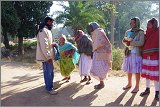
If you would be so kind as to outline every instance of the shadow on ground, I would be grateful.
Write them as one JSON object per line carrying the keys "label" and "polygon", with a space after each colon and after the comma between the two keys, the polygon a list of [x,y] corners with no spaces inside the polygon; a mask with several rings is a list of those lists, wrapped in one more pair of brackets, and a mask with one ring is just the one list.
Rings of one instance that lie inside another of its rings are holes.
{"label": "shadow on ground", "polygon": [[13,95],[6,98],[2,100],[1,101],[1,105],[4,106],[60,106],[75,105],[84,106],[82,105],[88,106],[92,104],[92,101],[99,95],[95,95],[98,90],[95,90],[90,93],[87,93],[83,95],[73,98],[76,93],[84,87],[85,86],[78,84],[80,83],[73,83],[75,82],[71,83],[62,88],[59,87],[57,95],[51,95],[46,92],[43,86],[26,91],[14,94],[11,91],[7,94],[13,94]]}

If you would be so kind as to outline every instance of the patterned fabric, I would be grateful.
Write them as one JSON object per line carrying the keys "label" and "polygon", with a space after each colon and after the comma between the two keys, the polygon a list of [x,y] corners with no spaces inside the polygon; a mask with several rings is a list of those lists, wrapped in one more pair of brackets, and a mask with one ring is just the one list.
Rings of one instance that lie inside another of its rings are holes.
{"label": "patterned fabric", "polygon": [[68,42],[66,43],[62,46],[59,45],[58,48],[59,46],[60,54],[60,60],[59,58],[60,65],[60,69],[62,76],[68,77],[74,69],[75,68],[75,64],[77,64],[79,59],[79,55],[80,56],[77,52],[77,48],[72,44]]}
{"label": "patterned fabric", "polygon": [[61,52],[63,52],[73,49],[76,51],[73,53],[72,60],[75,65],[76,64],[78,63],[79,59],[80,56],[78,52],[77,53],[78,49],[72,44],[73,43],[67,42],[62,46],[59,45],[58,47],[60,51]]}
{"label": "patterned fabric", "polygon": [[104,81],[102,80],[106,79],[108,71],[109,71],[109,67],[108,66],[107,61],[103,60],[105,61],[100,60],[96,60],[97,52],[94,52],[93,57],[92,67],[91,68],[90,75],[96,79],[100,81]]}
{"label": "patterned fabric", "polygon": [[135,55],[137,54],[130,54],[130,55],[124,58],[122,66],[122,70],[129,73],[141,73],[142,69],[142,57],[140,56]]}
{"label": "patterned fabric", "polygon": [[61,59],[59,60],[60,66],[60,71],[62,76],[66,77],[70,76],[71,72],[75,69],[75,66],[72,60],[72,58],[68,57],[66,57],[64,52],[60,52],[60,55]]}
{"label": "patterned fabric", "polygon": [[152,60],[152,57],[147,57],[149,58],[143,59],[142,68],[142,72],[141,76],[144,78],[156,81],[159,81],[159,60],[153,60],[154,58]]}
{"label": "patterned fabric", "polygon": [[112,59],[112,46],[103,29],[99,28],[95,30],[92,32],[93,49],[93,52],[95,52],[96,50],[97,54],[96,59],[99,60],[108,60],[109,63]]}

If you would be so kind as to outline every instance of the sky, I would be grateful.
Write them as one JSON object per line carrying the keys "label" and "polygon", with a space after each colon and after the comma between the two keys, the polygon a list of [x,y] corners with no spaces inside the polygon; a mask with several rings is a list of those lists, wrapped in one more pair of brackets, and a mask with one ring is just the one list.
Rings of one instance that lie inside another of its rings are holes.
{"label": "sky", "polygon": [[[64,10],[61,6],[57,5],[59,4],[58,1],[53,1],[53,4],[50,8],[50,13],[47,15],[50,15],[54,13],[56,11],[64,11]],[[63,25],[64,24],[59,24],[55,27],[62,27]],[[64,3],[67,7],[68,5],[68,1],[64,1]],[[53,18],[56,18],[56,15],[54,15]]]}

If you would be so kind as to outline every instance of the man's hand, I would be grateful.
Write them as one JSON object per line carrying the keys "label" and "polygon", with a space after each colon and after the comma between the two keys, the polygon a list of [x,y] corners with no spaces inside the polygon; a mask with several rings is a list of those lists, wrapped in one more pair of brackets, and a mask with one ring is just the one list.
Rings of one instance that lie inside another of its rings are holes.
{"label": "man's hand", "polygon": [[52,47],[54,47],[58,46],[55,42],[54,44],[53,42]]}
{"label": "man's hand", "polygon": [[52,64],[53,62],[51,58],[50,60],[49,58],[48,63]]}

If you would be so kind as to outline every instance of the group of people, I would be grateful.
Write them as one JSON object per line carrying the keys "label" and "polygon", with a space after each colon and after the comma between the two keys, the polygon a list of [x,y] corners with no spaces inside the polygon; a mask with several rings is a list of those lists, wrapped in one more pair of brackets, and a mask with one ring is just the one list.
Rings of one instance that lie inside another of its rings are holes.
{"label": "group of people", "polygon": [[139,90],[140,74],[142,78],[146,78],[146,87],[145,91],[140,94],[140,96],[144,96],[149,94],[150,92],[150,80],[154,81],[155,89],[155,99],[158,100],[159,100],[159,32],[158,21],[154,18],[150,19],[147,24],[147,29],[145,33],[140,27],[140,22],[139,18],[135,17],[130,20],[130,23],[131,29],[127,30],[123,39],[122,42],[125,46],[125,57],[122,66],[123,71],[127,72],[128,74],[128,84],[124,87],[123,88],[124,90],[128,89],[132,87],[132,74],[135,74],[136,82],[136,84],[134,88],[131,92],[133,93],[137,93]]}
{"label": "group of people", "polygon": [[[100,27],[98,23],[94,22],[89,23],[87,28],[88,34],[86,34],[81,30],[77,30],[75,33],[75,40],[77,47],[72,44],[73,43],[68,42],[65,35],[61,34],[59,39],[59,43],[52,42],[52,35],[51,31],[53,24],[54,20],[50,17],[46,17],[41,25],[40,25],[37,36],[37,48],[36,57],[37,61],[41,61],[43,65],[43,69],[45,85],[46,90],[51,94],[58,94],[53,88],[54,68],[53,63],[54,59],[59,61],[61,75],[65,77],[61,81],[66,80],[67,83],[70,79],[70,75],[75,68],[75,64],[79,64],[79,73],[81,77],[80,82],[86,82],[86,84],[90,84],[91,76],[97,79],[100,83],[94,86],[95,89],[101,89],[105,87],[104,81],[107,77],[108,72],[112,69],[112,46],[104,30]],[[132,74],[135,73],[136,77],[136,85],[132,92],[133,93],[137,93],[139,90],[140,73],[146,80],[146,90],[140,95],[142,96],[146,95],[150,93],[150,80],[154,80],[155,86],[155,99],[159,100],[159,31],[157,19],[153,18],[148,21],[146,34],[140,27],[140,22],[139,18],[135,17],[130,20],[131,29],[127,30],[124,38],[122,42],[125,46],[125,57],[122,65],[122,69],[128,73],[128,83],[123,89],[125,90],[131,88],[132,84],[131,79],[132,81]]]}

